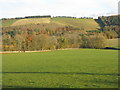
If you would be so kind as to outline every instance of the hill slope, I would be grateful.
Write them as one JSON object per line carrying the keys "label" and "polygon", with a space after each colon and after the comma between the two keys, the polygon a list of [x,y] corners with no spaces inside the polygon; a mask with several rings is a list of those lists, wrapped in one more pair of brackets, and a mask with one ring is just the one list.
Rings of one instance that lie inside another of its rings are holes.
{"label": "hill slope", "polygon": [[73,26],[82,30],[96,30],[100,28],[98,23],[95,23],[97,22],[93,19],[82,19],[76,18],[78,19],[74,18],[52,18],[52,22],[64,25],[68,25]]}
{"label": "hill slope", "polygon": [[50,23],[50,18],[33,18],[29,19],[21,19],[13,23],[11,26],[15,26],[22,25],[35,24],[48,23]]}
{"label": "hill slope", "polygon": [[100,25],[102,31],[115,31],[118,35],[119,39],[120,37],[120,29],[119,24],[120,26],[120,22],[119,18],[120,20],[120,15],[116,15],[112,16],[107,16],[97,17],[99,18],[95,21]]}
{"label": "hill slope", "polygon": [[3,20],[3,27],[16,26],[22,25],[37,24],[51,23],[55,23],[61,25],[66,26],[70,25],[68,26],[74,26],[72,27],[79,28],[81,30],[96,30],[100,28],[99,24],[97,23],[96,22],[94,19],[85,19],[71,18],[31,18],[27,19],[15,19],[11,20],[13,19],[9,20]]}
{"label": "hill slope", "polygon": [[11,26],[14,22],[18,21],[18,19],[11,19],[9,20],[2,20],[2,25],[3,27],[7,27]]}

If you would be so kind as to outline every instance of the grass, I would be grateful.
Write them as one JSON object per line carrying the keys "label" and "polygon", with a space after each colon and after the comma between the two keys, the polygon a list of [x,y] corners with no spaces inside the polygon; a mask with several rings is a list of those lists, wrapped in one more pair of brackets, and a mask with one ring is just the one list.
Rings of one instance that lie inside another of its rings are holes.
{"label": "grass", "polygon": [[98,28],[100,28],[99,24],[93,19],[81,19],[75,18],[77,19],[71,18],[50,18],[52,19],[48,18],[33,18],[29,19],[22,19],[16,20],[18,19],[12,20],[4,20],[3,23],[3,27],[6,26],[11,26],[26,25],[34,24],[49,23],[54,23],[65,26],[68,25],[78,28],[82,30],[98,30]]}
{"label": "grass", "polygon": [[12,19],[14,20],[2,20],[2,27],[6,27],[11,26],[15,21],[16,23],[17,19]]}
{"label": "grass", "polygon": [[63,50],[47,52],[26,53],[7,54],[3,54],[3,87],[25,87],[44,88],[116,88],[118,84],[117,85],[118,75],[117,77],[118,71],[118,52],[117,50],[113,50],[85,49],[81,49],[79,50]]}
{"label": "grass", "polygon": [[21,19],[12,24],[12,26],[24,25],[35,24],[48,23],[50,23],[50,18],[32,18],[30,19]]}
{"label": "grass", "polygon": [[119,48],[120,50],[120,45],[118,43],[120,39],[120,38],[116,38],[118,39],[107,39],[106,42],[106,47],[108,47]]}
{"label": "grass", "polygon": [[98,30],[96,29],[100,28],[97,22],[93,19],[80,19],[76,18],[78,19],[70,18],[52,18],[52,22],[64,25],[69,25],[79,28],[83,30]]}

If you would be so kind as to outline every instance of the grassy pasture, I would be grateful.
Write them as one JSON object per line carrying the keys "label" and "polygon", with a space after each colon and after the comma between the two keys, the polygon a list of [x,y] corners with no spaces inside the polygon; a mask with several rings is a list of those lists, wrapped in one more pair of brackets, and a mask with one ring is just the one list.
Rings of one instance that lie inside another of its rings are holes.
{"label": "grassy pasture", "polygon": [[80,19],[76,18],[78,19],[72,18],[52,18],[52,21],[50,22],[52,22],[64,25],[69,25],[79,28],[83,30],[97,30],[99,27],[100,29],[100,27],[97,22],[93,19]]}
{"label": "grassy pasture", "polygon": [[14,20],[2,20],[2,27],[6,27],[11,26],[15,21],[16,23],[17,19],[12,19]]}
{"label": "grassy pasture", "polygon": [[68,25],[78,28],[80,28],[82,30],[97,30],[99,27],[100,29],[100,27],[97,22],[93,19],[81,19],[75,18],[77,19],[71,18],[30,18],[28,19],[22,19],[16,20],[18,19],[11,20],[7,20],[5,21],[4,19],[3,23],[3,27],[6,26],[17,26],[22,25],[39,24],[50,23],[54,23],[65,26]]}
{"label": "grassy pasture", "polygon": [[12,24],[11,26],[14,26],[23,25],[36,24],[46,23],[50,23],[50,18],[33,18],[29,19],[21,19]]}
{"label": "grassy pasture", "polygon": [[80,49],[78,50],[63,50],[47,52],[21,53],[7,54],[3,54],[3,87],[22,87],[47,88],[95,88],[113,88],[117,87],[118,75],[117,77],[118,71],[118,51],[116,50],[110,50],[90,49]]}
{"label": "grassy pasture", "polygon": [[116,38],[118,39],[107,39],[106,42],[106,47],[111,47],[120,48],[120,45],[118,43],[120,40],[120,38]]}

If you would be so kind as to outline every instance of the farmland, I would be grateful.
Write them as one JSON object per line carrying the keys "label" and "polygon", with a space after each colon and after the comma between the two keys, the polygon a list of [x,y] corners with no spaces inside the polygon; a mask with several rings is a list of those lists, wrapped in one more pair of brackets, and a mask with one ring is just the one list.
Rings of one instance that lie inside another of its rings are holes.
{"label": "farmland", "polygon": [[35,24],[48,23],[50,23],[50,18],[39,18],[41,19],[37,18],[39,19],[21,19],[15,22],[10,26],[14,26],[23,25]]}
{"label": "farmland", "polygon": [[68,18],[52,18],[52,22],[64,25],[70,25],[81,29],[82,30],[98,30],[96,29],[100,28],[98,23],[96,23],[94,19],[80,19],[76,18],[78,19]]}
{"label": "farmland", "polygon": [[30,16],[26,17],[6,19],[3,19],[2,25],[3,23],[2,32],[2,42],[3,50],[4,54],[2,54],[3,83],[3,87],[12,88],[70,88],[118,88],[118,49],[119,29],[115,23],[116,17],[111,22],[111,18],[105,17],[99,17],[96,21],[96,19],[89,18],[83,17],[85,18],[65,17],[55,17],[51,18],[51,16]]}
{"label": "farmland", "polygon": [[82,30],[96,30],[101,27],[98,25],[100,24],[96,23],[97,22],[93,19],[81,19],[67,18],[30,18],[28,19],[19,19],[7,20],[3,20],[2,24],[3,22],[3,27],[9,26],[13,26],[26,25],[35,24],[39,24],[43,23],[41,24],[48,23],[55,23],[59,25],[59,24],[64,26],[69,25],[74,27],[79,28]]}
{"label": "farmland", "polygon": [[17,19],[13,19],[15,20],[2,20],[2,26],[5,27],[11,26],[13,23],[17,21]]}
{"label": "farmland", "polygon": [[118,86],[118,75],[117,77],[118,71],[118,51],[116,50],[111,50],[91,49],[79,49],[77,50],[60,50],[48,52],[44,52],[24,53],[4,54],[3,55],[3,87],[7,87],[11,88],[12,87],[18,87],[25,88],[23,87],[46,88],[94,88],[117,88]]}

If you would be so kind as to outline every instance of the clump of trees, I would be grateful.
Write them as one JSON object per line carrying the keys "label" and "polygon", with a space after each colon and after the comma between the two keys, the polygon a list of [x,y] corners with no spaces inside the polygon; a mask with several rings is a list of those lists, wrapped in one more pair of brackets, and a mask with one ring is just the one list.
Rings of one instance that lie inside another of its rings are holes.
{"label": "clump of trees", "polygon": [[[93,35],[86,33],[79,30],[77,30],[73,27],[69,26],[59,27],[61,26],[51,27],[46,27],[45,25],[41,25],[43,26],[40,26],[43,29],[35,28],[26,28],[26,26],[20,27],[13,27],[7,28],[9,27],[4,28],[2,33],[3,37],[3,50],[6,51],[27,51],[44,50],[52,50],[56,49],[71,48],[104,48],[105,46],[105,42],[104,44],[105,39],[103,35],[101,34],[97,35],[95,34],[91,34]],[[39,27],[39,25],[37,25],[38,27]],[[82,34],[84,35],[81,35]]]}
{"label": "clump of trees", "polygon": [[[78,17],[66,16],[54,16],[54,18],[76,18]],[[79,19],[94,19],[91,17],[79,17]]]}
{"label": "clump of trees", "polygon": [[41,16],[39,15],[37,16],[26,16],[23,18],[51,18],[51,15],[45,15]]}
{"label": "clump of trees", "polygon": [[[37,15],[33,16],[29,16],[21,17],[9,18],[3,18],[0,20],[7,20],[20,19],[33,18],[49,18],[53,17],[50,15]],[[76,18],[78,17],[67,16],[53,16],[55,18]],[[93,17],[79,17],[81,19],[93,19]]]}
{"label": "clump of trees", "polygon": [[[96,49],[105,47],[105,40],[108,39],[119,38],[120,36],[120,28],[118,25],[119,21],[116,23],[118,16],[112,16],[110,17],[99,17],[98,20],[95,20],[100,23],[102,28],[99,30],[91,30],[85,31],[85,30],[68,25],[64,26],[59,24],[52,23],[40,24],[35,24],[18,26],[2,27],[2,31],[1,33],[2,37],[3,49],[5,51],[25,51],[44,50],[50,50],[66,48],[96,48]],[[48,15],[49,16],[28,16],[24,18],[35,18],[52,17]],[[63,16],[59,16],[58,17],[70,18],[74,18],[76,17]],[[22,17],[18,18],[16,19],[21,19]],[[7,18],[3,19],[5,21],[6,19]]]}
{"label": "clump of trees", "polygon": [[[100,48],[104,48],[105,46],[105,39],[103,37],[99,36],[85,36],[83,37],[79,36],[78,38],[74,37],[72,38],[68,36],[67,38],[66,36],[60,37],[53,37],[44,35],[40,35],[40,36],[33,37],[32,41],[22,40],[22,38],[21,37],[17,37],[16,39],[17,40],[13,42],[11,39],[7,39],[7,41],[3,40],[4,43],[3,48],[4,51],[29,51],[44,50],[52,50],[57,49],[72,48],[96,48],[96,49]],[[7,44],[7,47],[5,44],[6,42],[10,44]]]}
{"label": "clump of trees", "polygon": [[45,15],[39,16],[41,15],[38,15],[34,16],[29,16],[21,17],[9,18],[3,18],[0,20],[8,20],[19,19],[32,18],[51,18],[51,15]]}
{"label": "clump of trees", "polygon": [[[109,32],[113,34],[116,32],[118,35],[119,38],[120,36],[120,29],[119,24],[120,26],[120,22],[119,18],[120,20],[120,15],[116,15],[112,16],[107,16],[97,17],[99,18],[95,20],[99,23],[97,24],[100,24],[102,32],[103,31],[111,31]],[[111,36],[110,34],[110,37],[108,36],[109,39]],[[114,32],[110,32],[112,31],[114,31]],[[107,32],[107,34],[108,34],[108,33]]]}
{"label": "clump of trees", "polygon": [[118,38],[118,34],[114,31],[106,31],[105,30],[104,35],[107,39],[111,39]]}
{"label": "clump of trees", "polygon": [[97,30],[93,30],[91,31],[87,31],[87,35],[97,35],[101,34],[102,35],[107,39],[111,39],[118,38],[119,37],[117,33],[117,32],[110,30],[112,31],[103,31]]}
{"label": "clump of trees", "polygon": [[87,48],[96,48],[94,49],[104,48],[105,46],[105,37],[100,35],[96,35],[92,36],[83,36],[82,39],[82,46],[80,47]]}
{"label": "clump of trees", "polygon": [[17,26],[3,27],[2,30],[2,36],[3,46],[3,50],[8,51],[26,51],[43,50],[50,50],[66,48],[100,48],[104,48],[105,46],[105,39],[111,39],[116,38],[118,37],[118,33],[115,31],[111,30],[109,31],[106,27],[106,30],[87,30],[89,31],[82,30],[73,26],[67,25],[65,26],[53,23],[50,23],[46,24],[35,24],[27,25]]}

